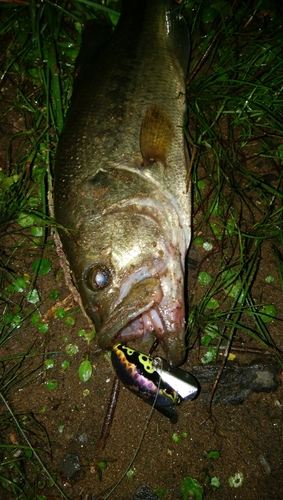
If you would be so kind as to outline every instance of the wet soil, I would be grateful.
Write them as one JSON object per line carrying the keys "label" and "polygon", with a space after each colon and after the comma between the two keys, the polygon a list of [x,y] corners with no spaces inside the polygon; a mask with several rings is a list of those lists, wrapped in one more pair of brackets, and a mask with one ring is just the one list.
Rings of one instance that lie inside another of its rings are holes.
{"label": "wet soil", "polygon": [[[254,500],[276,500],[283,497],[282,460],[282,430],[283,389],[280,380],[280,368],[276,373],[275,378],[279,384],[274,392],[251,393],[242,404],[231,404],[220,398],[210,409],[209,400],[203,401],[202,393],[196,401],[184,402],[178,409],[179,419],[177,424],[172,425],[168,419],[155,411],[147,424],[150,408],[126,389],[121,388],[111,432],[104,450],[97,456],[96,449],[109,400],[113,375],[109,362],[96,346],[95,341],[91,342],[89,356],[95,371],[87,383],[79,382],[77,371],[86,351],[86,341],[78,337],[78,329],[89,327],[82,313],[78,311],[74,327],[65,326],[62,320],[54,319],[49,323],[49,331],[45,338],[29,326],[23,326],[9,345],[9,354],[24,352],[34,340],[33,354],[39,362],[45,352],[46,358],[55,360],[55,366],[50,372],[41,372],[28,386],[9,396],[9,403],[21,420],[24,413],[30,416],[47,431],[48,442],[42,429],[34,429],[34,445],[47,451],[41,454],[43,461],[52,472],[62,470],[71,475],[70,468],[65,469],[61,461],[73,453],[72,463],[78,461],[77,474],[69,480],[59,477],[58,481],[68,497],[74,499],[105,498],[109,487],[115,484],[127,469],[137,449],[138,454],[130,469],[135,472],[133,477],[124,479],[110,498],[130,500],[141,485],[147,484],[152,490],[161,489],[166,491],[168,499],[182,499],[180,485],[186,476],[197,478],[204,487],[206,498],[226,499],[231,498]],[[55,285],[63,298],[68,292],[62,279],[57,283],[50,275],[39,280],[38,286],[42,294],[43,303],[40,307],[43,314],[52,303],[46,298]],[[238,362],[247,365],[257,358],[259,365],[266,363],[266,357],[275,366],[276,360],[264,352],[260,355],[251,353],[237,354]],[[66,342],[78,345],[80,352],[71,358],[71,367],[63,372],[61,365],[66,358]],[[200,351],[196,348],[183,368],[190,370],[197,366],[202,370],[199,358]],[[243,473],[244,481],[240,487],[233,489],[228,485],[228,479],[238,473]],[[100,481],[94,465],[100,460],[109,461]],[[56,391],[49,391],[45,383],[50,377],[59,383]],[[210,484],[210,478],[217,476],[221,485],[216,491]],[[207,458],[210,451],[219,451],[219,459]],[[59,268],[54,255],[52,272],[56,275]],[[172,436],[176,433],[183,440],[179,443],[174,442]],[[48,490],[44,492],[48,498],[53,498],[54,490]],[[235,388],[232,380],[228,381],[232,392]],[[145,425],[146,431],[140,444]],[[27,264],[25,270],[30,271]]]}

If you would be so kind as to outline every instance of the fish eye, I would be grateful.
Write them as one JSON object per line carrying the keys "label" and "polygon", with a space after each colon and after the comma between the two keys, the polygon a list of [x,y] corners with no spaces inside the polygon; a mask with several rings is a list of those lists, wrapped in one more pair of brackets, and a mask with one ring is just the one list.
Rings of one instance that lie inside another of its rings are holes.
{"label": "fish eye", "polygon": [[94,264],[87,268],[84,273],[84,279],[87,285],[91,290],[95,291],[99,291],[105,289],[111,282],[112,275],[111,271],[108,267],[103,264]]}

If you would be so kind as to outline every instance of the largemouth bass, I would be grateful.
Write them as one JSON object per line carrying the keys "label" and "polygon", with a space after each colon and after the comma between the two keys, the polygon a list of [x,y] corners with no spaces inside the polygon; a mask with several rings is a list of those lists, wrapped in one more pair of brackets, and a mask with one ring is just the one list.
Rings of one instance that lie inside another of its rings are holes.
{"label": "largemouth bass", "polygon": [[66,121],[59,143],[55,169],[54,202],[56,221],[66,229],[60,231],[60,237],[85,309],[94,324],[102,348],[152,334],[160,340],[170,364],[181,365],[185,355],[185,303],[184,284],[185,262],[191,234],[191,199],[187,167],[188,161],[183,129],[185,110],[185,76],[189,54],[189,37],[186,22],[176,11],[169,11],[170,2],[163,0],[128,0],[123,3],[124,10],[108,43],[96,47],[94,58],[80,69]]}

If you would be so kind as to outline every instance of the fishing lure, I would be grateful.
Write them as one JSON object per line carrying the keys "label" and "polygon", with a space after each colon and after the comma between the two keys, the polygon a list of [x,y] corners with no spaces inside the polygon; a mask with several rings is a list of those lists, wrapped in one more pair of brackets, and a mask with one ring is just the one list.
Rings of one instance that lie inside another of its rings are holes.
{"label": "fishing lure", "polygon": [[181,369],[171,367],[168,362],[159,357],[152,357],[124,345],[120,344],[116,344],[111,351],[111,361],[118,377],[125,386],[134,393],[161,413],[170,419],[172,423],[177,423],[178,415],[175,406],[180,404],[184,400],[192,400],[199,394],[199,383],[193,375]]}

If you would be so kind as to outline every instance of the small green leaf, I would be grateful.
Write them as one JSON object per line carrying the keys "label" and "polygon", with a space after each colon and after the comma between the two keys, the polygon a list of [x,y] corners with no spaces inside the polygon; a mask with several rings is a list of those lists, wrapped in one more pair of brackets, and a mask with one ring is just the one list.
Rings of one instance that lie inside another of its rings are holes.
{"label": "small green leaf", "polygon": [[266,277],[265,280],[267,283],[270,283],[274,282],[275,278],[271,275],[270,275]]}
{"label": "small green leaf", "polygon": [[30,231],[31,235],[35,237],[39,237],[43,236],[44,232],[43,228],[41,227],[33,226]]}
{"label": "small green leaf", "polygon": [[40,301],[39,293],[37,289],[34,288],[34,289],[29,292],[28,291],[27,298],[26,296],[28,302],[32,304],[35,304]]}
{"label": "small green leaf", "polygon": [[213,246],[210,242],[204,242],[203,245],[204,250],[208,251],[212,250]]}
{"label": "small green leaf", "polygon": [[14,314],[16,315],[11,315],[10,319],[10,323],[13,328],[19,328],[22,324],[22,317],[18,314]]}
{"label": "small green leaf", "polygon": [[30,322],[32,326],[38,326],[40,323],[41,315],[38,311],[34,313],[33,313],[31,317]]}
{"label": "small green leaf", "polygon": [[218,337],[219,335],[219,329],[217,325],[213,324],[207,324],[204,330],[206,334],[210,336],[213,339]]}
{"label": "small green leaf", "polygon": [[206,307],[206,308],[215,310],[215,309],[219,308],[219,302],[214,298],[212,298],[207,302]]}
{"label": "small green leaf", "polygon": [[212,279],[212,278],[208,273],[203,271],[204,272],[200,272],[198,276],[198,281],[200,284],[205,286],[211,283]]}
{"label": "small green leaf", "polygon": [[217,451],[212,451],[207,454],[207,458],[212,459],[210,458],[214,459],[218,459],[220,457],[220,453]]}
{"label": "small green leaf", "polygon": [[32,449],[28,448],[30,449],[26,449],[24,450],[24,454],[27,458],[31,458],[33,454],[33,453]]}
{"label": "small green leaf", "polygon": [[28,205],[31,207],[35,208],[39,205],[40,201],[40,198],[36,197],[30,196],[28,200]]}
{"label": "small green leaf", "polygon": [[80,337],[84,337],[87,342],[90,343],[91,340],[93,340],[94,336],[95,335],[94,330],[89,331],[91,332],[86,332],[86,330],[82,329],[81,328],[78,332],[78,336]]}
{"label": "small green leaf", "polygon": [[66,354],[70,355],[68,356],[73,356],[79,352],[79,349],[77,345],[72,344],[68,344],[65,349]]}
{"label": "small green leaf", "polygon": [[218,224],[211,222],[211,228],[213,232],[215,237],[216,237],[220,240],[222,239],[224,234],[223,233],[223,228],[218,225]]}
{"label": "small green leaf", "polygon": [[46,323],[40,323],[38,326],[38,330],[39,332],[44,334],[45,332],[46,334],[49,328],[49,325]]}
{"label": "small green leaf", "polygon": [[105,470],[107,467],[107,462],[105,461],[99,461],[98,463],[97,461],[97,465],[101,470]]}
{"label": "small green leaf", "polygon": [[133,469],[129,469],[126,474],[126,477],[130,478],[130,479],[134,477],[135,475],[135,471]]}
{"label": "small green leaf", "polygon": [[215,349],[212,347],[210,347],[206,353],[205,353],[201,359],[201,361],[204,365],[205,364],[212,362],[216,357],[216,349]]}
{"label": "small green leaf", "polygon": [[8,284],[5,288],[6,291],[12,294],[14,294],[15,290],[13,285],[12,284]]}
{"label": "small green leaf", "polygon": [[50,272],[52,267],[51,264],[48,259],[44,258],[35,259],[32,264],[32,268],[34,273],[37,273],[43,276],[49,273]]}
{"label": "small green leaf", "polygon": [[84,329],[80,329],[78,332],[78,336],[80,337],[84,337],[86,335],[86,331]]}
{"label": "small green leaf", "polygon": [[49,295],[49,298],[52,300],[57,300],[59,297],[59,292],[55,289],[56,290],[52,290]]}
{"label": "small green leaf", "polygon": [[203,239],[200,237],[196,237],[194,240],[195,245],[199,247],[202,246],[203,246]]}
{"label": "small green leaf", "polygon": [[46,388],[50,390],[56,390],[58,387],[58,381],[53,379],[49,380],[48,379],[45,383]]}
{"label": "small green leaf", "polygon": [[206,182],[203,180],[199,180],[201,181],[198,181],[197,185],[199,190],[201,190],[205,189],[206,185]]}
{"label": "small green leaf", "polygon": [[45,364],[45,368],[46,370],[51,369],[54,367],[55,363],[53,359],[46,359],[44,363]]}
{"label": "small green leaf", "polygon": [[57,429],[60,434],[62,434],[64,430],[64,425],[63,423],[59,423]]}
{"label": "small green leaf", "polygon": [[64,309],[64,308],[61,307],[57,309],[55,313],[55,316],[59,319],[61,319],[65,317],[67,313],[66,312]]}
{"label": "small green leaf", "polygon": [[201,340],[201,344],[202,346],[206,346],[206,347],[211,343],[212,339],[211,335],[204,335]]}
{"label": "small green leaf", "polygon": [[80,21],[75,21],[74,24],[75,29],[80,33],[82,33],[82,23],[78,22]]}
{"label": "small green leaf", "polygon": [[212,477],[210,482],[211,486],[213,486],[217,488],[220,487],[220,483],[219,479],[215,476],[216,477]]}
{"label": "small green leaf", "polygon": [[94,330],[90,330],[92,331],[86,333],[85,338],[88,343],[89,343],[93,340],[94,336]]}
{"label": "small green leaf", "polygon": [[33,225],[34,223],[34,218],[30,215],[28,215],[24,213],[20,213],[18,219],[18,223],[23,227],[28,227]]}
{"label": "small green leaf", "polygon": [[66,360],[64,360],[61,365],[61,366],[63,370],[67,370],[70,366],[70,362]]}
{"label": "small green leaf", "polygon": [[203,491],[202,487],[196,479],[189,477],[185,477],[181,485],[181,491],[183,496],[183,500],[187,500],[188,498],[192,497],[196,500],[202,500],[203,496]]}
{"label": "small green leaf", "polygon": [[276,307],[272,304],[268,304],[264,306],[259,310],[259,315],[264,323],[268,323],[272,321],[273,321],[276,316],[277,312]]}
{"label": "small green leaf", "polygon": [[174,442],[178,444],[181,444],[182,443],[182,439],[179,437],[178,433],[173,433],[172,436],[173,443]]}
{"label": "small green leaf", "polygon": [[231,286],[225,289],[225,293],[229,295],[227,296],[237,299],[238,297],[238,302],[242,305],[245,299],[245,293],[243,289],[243,285],[241,281],[240,280],[236,280],[236,282]]}
{"label": "small green leaf", "polygon": [[13,283],[14,290],[17,292],[21,293],[26,289],[27,285],[27,284],[24,278],[20,277],[16,279],[15,279]]}
{"label": "small green leaf", "polygon": [[207,23],[212,22],[217,18],[218,14],[217,10],[215,8],[211,7],[205,7],[202,9],[202,13],[201,18],[204,23]]}
{"label": "small green leaf", "polygon": [[65,324],[68,326],[74,326],[75,322],[75,318],[72,316],[67,316],[65,320]]}
{"label": "small green leaf", "polygon": [[0,174],[0,191],[1,195],[6,192],[10,190],[11,186],[16,183],[21,179],[22,175],[23,174],[14,174],[11,176],[10,177],[6,176],[5,175],[2,171]]}
{"label": "small green leaf", "polygon": [[156,489],[154,492],[157,496],[163,499],[164,499],[168,496],[167,492],[163,489]]}
{"label": "small green leaf", "polygon": [[80,365],[78,370],[79,378],[82,382],[86,382],[91,378],[92,372],[92,365],[90,361],[88,360],[84,360]]}

